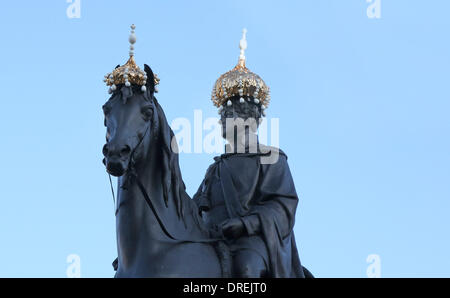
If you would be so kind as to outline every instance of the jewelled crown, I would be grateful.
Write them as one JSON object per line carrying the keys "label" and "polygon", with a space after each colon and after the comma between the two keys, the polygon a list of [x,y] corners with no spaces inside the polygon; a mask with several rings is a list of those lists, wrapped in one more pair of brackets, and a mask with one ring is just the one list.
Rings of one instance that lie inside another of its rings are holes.
{"label": "jewelled crown", "polygon": [[234,103],[229,99],[236,96],[240,96],[240,103],[244,103],[245,99],[252,100],[263,108],[267,108],[270,100],[270,92],[269,88],[261,78],[261,77],[251,71],[246,67],[245,62],[246,62],[245,53],[247,46],[246,36],[247,30],[243,28],[243,36],[239,43],[240,53],[238,64],[231,70],[220,76],[214,85],[211,98],[215,106],[219,107],[219,108],[226,104],[231,105]]}
{"label": "jewelled crown", "polygon": [[[134,84],[140,86],[142,91],[146,91],[147,76],[145,72],[139,68],[135,62],[134,57],[134,45],[136,41],[135,28],[134,23],[131,27],[131,32],[129,38],[130,48],[128,61],[124,65],[117,67],[111,72],[105,75],[104,81],[108,87],[110,85],[109,93],[115,91],[118,85],[123,84],[128,87]],[[154,80],[155,86],[159,84],[159,79],[155,73],[154,75]],[[155,93],[157,90],[155,87]]]}

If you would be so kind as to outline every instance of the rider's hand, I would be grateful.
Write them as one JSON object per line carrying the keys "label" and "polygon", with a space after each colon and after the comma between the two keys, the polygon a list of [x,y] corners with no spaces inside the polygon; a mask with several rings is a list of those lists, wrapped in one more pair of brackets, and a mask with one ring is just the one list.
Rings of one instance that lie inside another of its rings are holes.
{"label": "rider's hand", "polygon": [[232,218],[223,222],[221,226],[223,235],[228,239],[236,239],[240,237],[244,234],[245,230],[245,226],[240,218]]}

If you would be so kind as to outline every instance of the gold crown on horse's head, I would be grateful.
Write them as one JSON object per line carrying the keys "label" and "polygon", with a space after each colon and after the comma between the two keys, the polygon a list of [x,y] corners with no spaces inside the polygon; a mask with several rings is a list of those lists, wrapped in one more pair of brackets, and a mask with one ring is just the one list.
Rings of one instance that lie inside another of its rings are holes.
{"label": "gold crown on horse's head", "polygon": [[[111,72],[105,75],[104,80],[107,86],[110,86],[109,92],[111,93],[116,90],[118,85],[123,84],[128,87],[133,84],[141,86],[141,91],[146,91],[147,76],[146,72],[140,69],[135,62],[134,57],[134,44],[136,41],[135,29],[135,25],[133,23],[131,26],[131,32],[129,38],[130,47],[129,56],[130,56],[128,60],[124,65],[117,67]],[[160,79],[154,73],[154,82],[155,86],[159,84]],[[155,92],[158,92],[156,88],[155,87]]]}
{"label": "gold crown on horse's head", "polygon": [[238,64],[231,70],[220,76],[215,83],[212,92],[211,100],[213,101],[214,105],[220,108],[225,104],[232,105],[230,98],[237,96],[240,97],[240,104],[245,102],[244,96],[249,100],[253,100],[255,104],[261,105],[263,108],[267,108],[270,100],[270,92],[269,88],[261,78],[261,77],[249,70],[245,64],[245,51],[247,47],[246,35],[247,30],[243,28],[243,36],[239,43],[240,53]]}

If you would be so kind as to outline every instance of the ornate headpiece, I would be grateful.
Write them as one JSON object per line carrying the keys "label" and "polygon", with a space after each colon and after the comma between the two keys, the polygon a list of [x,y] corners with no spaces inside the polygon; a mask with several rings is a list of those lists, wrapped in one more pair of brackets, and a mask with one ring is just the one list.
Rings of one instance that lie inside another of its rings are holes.
{"label": "ornate headpiece", "polygon": [[[109,92],[115,91],[118,84],[123,84],[128,87],[134,84],[140,86],[142,91],[146,91],[147,76],[145,72],[140,69],[136,64],[134,60],[134,44],[136,41],[136,36],[134,30],[136,25],[132,24],[131,27],[131,33],[129,37],[130,48],[129,55],[130,56],[128,60],[124,65],[116,67],[113,71],[105,75],[104,81],[108,87],[110,86]],[[154,80],[155,86],[159,84],[159,79],[155,73],[154,75]],[[157,90],[155,87],[155,93]]]}
{"label": "ornate headpiece", "polygon": [[247,30],[243,28],[243,36],[239,43],[240,53],[238,64],[231,70],[219,77],[216,82],[213,89],[211,98],[215,106],[221,107],[225,104],[232,105],[232,101],[228,99],[239,95],[241,104],[245,102],[244,96],[249,100],[253,100],[256,104],[260,104],[263,108],[267,108],[270,100],[270,93],[269,88],[259,76],[248,69],[245,64],[245,51],[247,47],[246,35]]}

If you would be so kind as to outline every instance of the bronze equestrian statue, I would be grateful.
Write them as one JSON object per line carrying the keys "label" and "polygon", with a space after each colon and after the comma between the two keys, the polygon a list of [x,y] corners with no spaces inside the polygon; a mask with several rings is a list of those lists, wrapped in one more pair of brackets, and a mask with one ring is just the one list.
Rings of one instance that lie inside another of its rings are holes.
{"label": "bronze equestrian statue", "polygon": [[[224,77],[214,88],[213,101],[221,107],[221,117],[224,135],[230,143],[226,153],[215,159],[215,163],[209,167],[205,178],[193,199],[186,193],[179,166],[177,150],[173,132],[168,123],[162,108],[154,96],[159,80],[147,65],[141,70],[134,61],[135,28],[133,24],[130,39],[130,59],[122,66],[118,66],[104,78],[110,89],[111,96],[103,107],[106,129],[106,143],[103,148],[104,162],[108,173],[118,178],[118,187],[116,207],[116,229],[118,257],[113,263],[116,272],[115,277],[291,277],[313,277],[307,270],[301,266],[296,247],[293,231],[295,212],[298,200],[284,153],[248,140],[256,134],[255,126],[226,125],[227,120],[234,120],[238,118],[259,120],[268,101],[268,89],[261,79],[255,88],[248,84],[249,80],[260,79],[245,67],[245,60],[241,59],[232,76]],[[229,85],[238,73],[242,74],[240,82],[242,89]],[[274,154],[279,157],[275,163],[265,163],[263,158]],[[242,144],[245,151],[236,150]]]}

